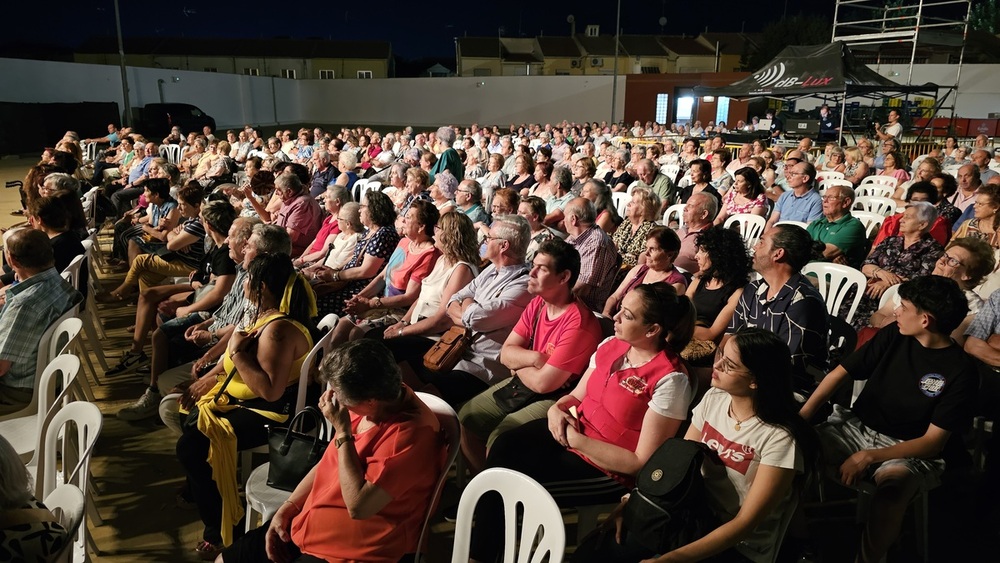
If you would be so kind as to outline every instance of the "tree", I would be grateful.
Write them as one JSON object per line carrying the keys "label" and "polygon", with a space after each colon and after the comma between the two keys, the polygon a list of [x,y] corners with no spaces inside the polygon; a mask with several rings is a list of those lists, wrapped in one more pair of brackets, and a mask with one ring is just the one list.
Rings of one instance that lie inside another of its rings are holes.
{"label": "tree", "polygon": [[812,45],[830,43],[832,28],[830,22],[824,18],[816,16],[796,15],[770,24],[763,30],[761,40],[757,50],[749,58],[749,68],[754,69],[762,67],[788,45]]}
{"label": "tree", "polygon": [[974,2],[970,14],[969,24],[971,29],[981,31],[987,32],[994,35],[1000,34],[1000,3],[996,0],[979,0],[978,2]]}

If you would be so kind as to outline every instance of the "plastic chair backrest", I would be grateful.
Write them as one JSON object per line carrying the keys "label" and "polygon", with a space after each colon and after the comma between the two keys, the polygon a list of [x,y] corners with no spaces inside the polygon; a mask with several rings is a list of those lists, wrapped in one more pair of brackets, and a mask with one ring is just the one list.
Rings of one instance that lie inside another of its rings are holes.
{"label": "plastic chair backrest", "polygon": [[[76,484],[86,495],[86,489],[89,478],[89,460],[103,424],[103,416],[99,408],[92,403],[75,400],[57,411],[53,416],[48,417],[42,429],[42,445],[39,466],[40,474],[36,476],[36,498],[45,496],[56,487],[57,479],[58,441],[63,443],[61,475],[65,476],[61,482]],[[75,441],[67,439],[73,436],[67,426],[72,421],[76,428]],[[76,455],[67,456],[70,443],[77,448]],[[68,470],[70,458],[78,461],[72,470]]]}
{"label": "plastic chair backrest", "polygon": [[893,199],[887,197],[863,196],[856,199],[854,205],[854,209],[860,209],[871,212],[880,214],[886,217],[890,216],[896,212],[897,204]]}
{"label": "plastic chair backrest", "polygon": [[842,305],[851,287],[856,287],[852,302],[845,317],[841,317],[848,323],[852,321],[862,297],[868,280],[863,273],[849,266],[825,262],[810,262],[803,269],[801,273],[817,277],[817,289],[823,297],[827,306],[828,313],[832,316],[838,316]]}
{"label": "plastic chair backrest", "polygon": [[296,404],[294,412],[297,413],[302,410],[305,406],[307,391],[310,381],[310,377],[313,368],[317,362],[317,358],[322,350],[324,356],[329,350],[334,334],[333,329],[339,320],[339,316],[331,313],[323,317],[318,324],[319,329],[327,328],[328,332],[318,341],[314,345],[303,362],[300,373]]}
{"label": "plastic chair backrest", "polygon": [[737,225],[747,249],[752,249],[756,244],[763,233],[766,223],[765,217],[759,215],[743,213],[745,214],[735,214],[726,219],[724,224],[724,228],[731,228],[732,225]]}
{"label": "plastic chair backrest", "polygon": [[434,514],[451,466],[455,463],[460,452],[461,436],[461,426],[456,411],[445,401],[440,397],[426,393],[419,392],[415,394],[434,412],[438,419],[447,445],[447,455],[442,471],[428,504],[425,520],[419,540],[414,563],[419,563],[423,546],[429,532],[431,519]]}
{"label": "plastic chair backrest", "polygon": [[85,252],[73,258],[73,259],[62,272],[65,274],[69,274],[69,281],[71,285],[79,291],[83,291],[80,286],[81,274],[81,269],[87,254],[87,248],[84,247]]}
{"label": "plastic chair backrest", "polygon": [[677,182],[677,177],[680,172],[680,166],[675,164],[668,164],[660,167],[660,171],[665,175],[673,182]]}
{"label": "plastic chair backrest", "polygon": [[84,155],[85,162],[91,162],[95,160],[98,152],[97,143],[93,142],[87,142],[89,143],[84,143],[82,148]]}
{"label": "plastic chair backrest", "polygon": [[773,226],[784,225],[793,225],[798,226],[805,229],[809,226],[807,222],[788,220],[783,220],[781,221],[777,221]]}
{"label": "plastic chair backrest", "polygon": [[[503,499],[505,526],[504,563],[514,563],[517,552],[517,563],[537,563],[547,555],[549,562],[562,561],[565,548],[565,528],[560,510],[548,491],[538,483],[524,474],[506,468],[491,468],[482,472],[470,481],[462,493],[458,509],[452,558],[452,563],[466,563],[469,559],[472,520],[475,507],[480,497],[486,492],[497,491]],[[515,529],[518,524],[518,504],[523,508],[520,521],[520,534]],[[519,546],[514,545],[519,537]]]}
{"label": "plastic chair backrest", "polygon": [[853,184],[849,181],[844,179],[828,178],[824,178],[820,183],[820,187],[821,191],[824,191],[830,187],[837,186],[849,187],[853,188]]}
{"label": "plastic chair backrest", "polygon": [[868,176],[863,179],[858,187],[874,184],[888,186],[894,190],[899,182],[897,178],[893,176],[881,175],[875,175],[871,176]]}
{"label": "plastic chair backrest", "polygon": [[640,182],[641,181],[637,180],[631,183],[627,186],[626,191],[625,193],[631,195],[632,192],[635,187],[639,186]]}
{"label": "plastic chair backrest", "polygon": [[[56,412],[68,403],[72,393],[72,387],[79,373],[81,365],[79,358],[75,355],[65,354],[53,359],[48,365],[38,379],[35,392],[38,403],[37,412],[27,415],[36,417],[35,431],[40,433],[47,419],[51,418]],[[32,461],[39,460],[41,436],[40,435],[32,454]]]}
{"label": "plastic chair backrest", "polygon": [[677,219],[679,229],[685,225],[683,213],[685,204],[675,204],[668,207],[664,213],[662,221],[664,225],[669,226],[671,219]]}
{"label": "plastic chair backrest", "polygon": [[66,531],[66,540],[63,546],[57,553],[51,554],[47,560],[57,562],[69,561],[70,559],[67,555],[73,548],[74,543],[73,539],[76,535],[83,521],[85,506],[85,497],[80,488],[70,484],[64,484],[57,487],[44,498],[43,503],[53,514]]}
{"label": "plastic chair backrest", "polygon": [[181,149],[180,145],[172,144],[160,145],[159,152],[160,156],[166,159],[170,163],[175,165],[179,162],[181,154]]}
{"label": "plastic chair backrest", "polygon": [[896,284],[887,288],[883,293],[880,299],[878,308],[881,309],[893,300],[898,294],[900,284]]}
{"label": "plastic chair backrest", "polygon": [[856,191],[856,197],[870,197],[891,198],[895,191],[894,187],[882,184],[862,184]]}
{"label": "plastic chair backrest", "polygon": [[833,179],[844,180],[846,174],[836,171],[830,170],[828,171],[821,171],[817,172],[817,179]]}
{"label": "plastic chair backrest", "polygon": [[869,239],[873,238],[880,228],[886,217],[880,214],[867,211],[856,210],[858,211],[852,211],[852,215],[856,218],[860,220],[865,227],[866,235]]}
{"label": "plastic chair backrest", "polygon": [[631,195],[623,192],[612,192],[612,200],[617,212],[620,217],[625,217],[625,212],[627,204],[631,201]]}

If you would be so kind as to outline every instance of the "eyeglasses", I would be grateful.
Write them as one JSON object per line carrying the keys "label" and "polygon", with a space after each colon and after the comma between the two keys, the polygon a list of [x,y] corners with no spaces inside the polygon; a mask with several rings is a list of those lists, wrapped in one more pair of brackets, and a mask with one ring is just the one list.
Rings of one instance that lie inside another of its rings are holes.
{"label": "eyeglasses", "polygon": [[842,196],[824,195],[820,197],[822,201],[834,201],[844,199]]}
{"label": "eyeglasses", "polygon": [[950,267],[956,268],[954,267],[965,266],[961,261],[946,253],[944,253],[939,260],[943,260]]}
{"label": "eyeglasses", "polygon": [[489,242],[493,240],[502,241],[506,240],[501,237],[488,234],[484,237],[485,242]]}
{"label": "eyeglasses", "polygon": [[747,370],[741,370],[737,364],[723,355],[720,355],[715,365],[723,372],[730,375],[750,376],[750,372]]}

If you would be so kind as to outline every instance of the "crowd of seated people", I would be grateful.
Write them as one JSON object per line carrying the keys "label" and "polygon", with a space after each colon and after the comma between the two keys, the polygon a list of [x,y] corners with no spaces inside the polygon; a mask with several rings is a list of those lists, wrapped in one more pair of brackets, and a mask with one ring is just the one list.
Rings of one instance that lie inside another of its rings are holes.
{"label": "crowd of seated people", "polygon": [[[459,411],[468,468],[511,467],[534,476],[564,507],[620,499],[649,455],[670,436],[753,450],[754,477],[723,458],[727,471],[705,470],[715,529],[663,561],[737,552],[749,560],[769,560],[781,545],[783,511],[795,509],[804,475],[815,470],[818,448],[836,452],[843,483],[870,478],[877,490],[873,509],[892,513],[863,532],[860,560],[879,560],[899,532],[899,516],[917,489],[900,468],[936,480],[943,469],[944,444],[969,426],[970,356],[949,338],[977,334],[965,344],[976,358],[998,367],[1000,360],[979,344],[995,328],[975,324],[1000,250],[1000,200],[987,157],[960,163],[954,177],[943,170],[956,147],[930,153],[912,166],[894,137],[816,148],[805,141],[791,151],[759,141],[730,150],[715,124],[703,140],[666,128],[568,124],[382,132],[365,129],[280,131],[269,137],[249,126],[217,140],[197,133],[169,138],[186,147],[178,168],[159,159],[157,145],[131,132],[116,142],[118,152],[141,147],[144,154],[104,156],[84,173],[87,187],[58,185],[80,199],[91,186],[113,203],[116,259],[128,272],[120,287],[99,296],[103,303],[138,301],[131,345],[111,374],[148,369],[150,383],[140,399],[118,413],[126,421],[153,417],[166,391],[181,390],[180,413],[167,422],[183,433],[176,449],[206,531],[196,550],[205,559],[258,560],[284,549],[315,557],[360,558],[397,524],[408,531],[392,542],[393,557],[416,548],[409,520],[429,491],[405,489],[401,481],[432,478],[438,467],[410,476],[343,464],[394,456],[364,434],[371,426],[392,428],[400,411],[417,418],[410,390],[437,393]],[[354,381],[325,363],[321,376],[337,393],[323,395],[324,415],[350,441],[330,448],[322,463],[333,475],[311,474],[264,529],[234,545],[232,530],[240,519],[233,452],[265,443],[264,425],[288,419],[298,384],[299,364],[317,335],[316,321],[335,312],[337,355],[377,354],[386,383]],[[801,269],[812,260],[857,267],[868,279],[852,325],[866,337],[859,349],[828,359],[831,320],[823,297]],[[73,223],[52,210],[46,175],[79,173],[56,164],[68,157],[49,153],[25,181],[31,224],[56,241]],[[867,175],[890,176],[900,210],[869,236],[851,212]],[[807,424],[847,378],[870,380],[855,412],[841,407],[817,436]],[[466,330],[469,343],[455,368],[437,372],[422,361],[438,336],[456,325]],[[495,505],[478,511],[473,558],[496,558]],[[316,518],[335,507],[339,517],[373,534],[346,547],[340,531],[319,530]],[[750,248],[725,219],[747,213],[768,218],[760,240]],[[650,557],[611,537],[593,548],[611,560]],[[875,449],[860,450],[843,421],[859,420],[879,434]],[[907,388],[904,370],[880,370],[885,355],[927,358],[908,364],[921,373]],[[566,479],[604,483],[600,494],[557,488]],[[854,187],[824,185],[818,178],[841,173]],[[683,203],[680,222],[663,225],[664,211]],[[882,293],[899,283],[896,300],[881,305]],[[189,284],[159,285],[168,276],[189,276]],[[244,409],[219,404],[220,389]],[[621,136],[641,137],[645,145],[624,146]],[[206,461],[207,449],[230,452]],[[238,168],[232,183],[215,181]],[[628,198],[620,214],[614,198]],[[809,402],[795,405],[792,390]]]}

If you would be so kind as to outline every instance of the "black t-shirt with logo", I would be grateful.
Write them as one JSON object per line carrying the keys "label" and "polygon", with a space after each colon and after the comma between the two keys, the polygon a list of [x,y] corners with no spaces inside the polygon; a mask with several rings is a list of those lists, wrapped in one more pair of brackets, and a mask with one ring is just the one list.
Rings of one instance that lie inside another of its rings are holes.
{"label": "black t-shirt with logo", "polygon": [[854,380],[868,380],[852,409],[865,425],[883,434],[902,440],[914,439],[924,435],[931,424],[953,433],[961,433],[971,422],[978,385],[978,376],[973,359],[955,344],[942,349],[926,349],[915,338],[899,334],[898,324],[894,323],[883,328],[859,350],[847,358],[842,365]]}

